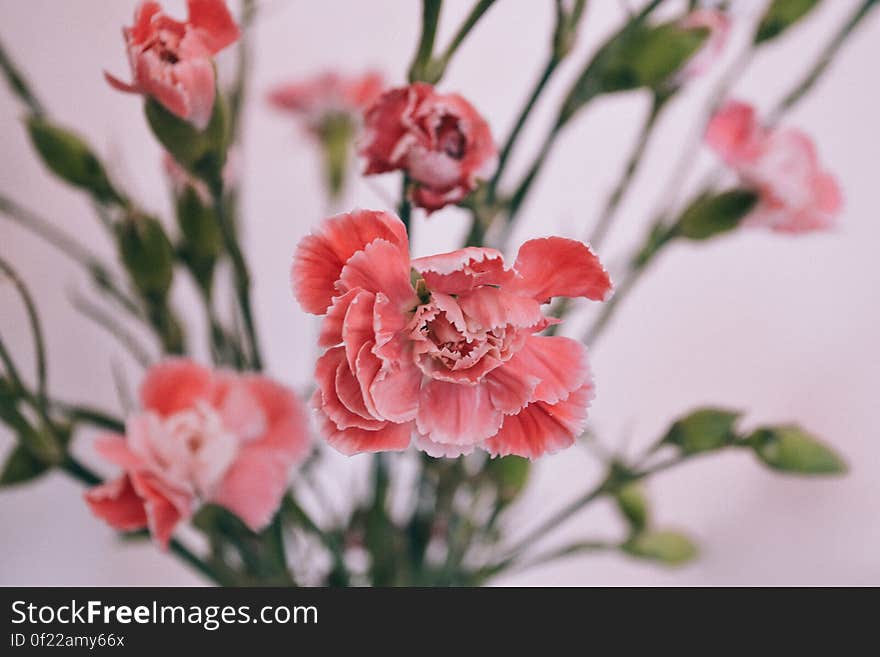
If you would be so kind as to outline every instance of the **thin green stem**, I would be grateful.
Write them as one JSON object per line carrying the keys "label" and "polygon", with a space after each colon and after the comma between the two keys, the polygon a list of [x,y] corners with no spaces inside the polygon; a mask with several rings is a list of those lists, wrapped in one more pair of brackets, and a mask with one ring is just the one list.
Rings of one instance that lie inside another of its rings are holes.
{"label": "thin green stem", "polygon": [[780,102],[769,114],[768,122],[772,125],[801,100],[815,85],[826,71],[841,48],[855,29],[869,14],[876,6],[880,0],[864,0],[856,10],[836,33],[828,44],[823,49],[805,76]]}
{"label": "thin green stem", "polygon": [[8,278],[15,288],[25,307],[29,322],[34,343],[37,386],[37,403],[42,415],[46,416],[47,395],[45,346],[41,324],[32,296],[24,283],[9,263],[0,256],[0,271]]}
{"label": "thin green stem", "polygon": [[408,233],[410,233],[411,227],[412,203],[409,196],[411,182],[406,174],[404,174],[402,184],[400,200],[398,206],[398,215],[405,227]]}
{"label": "thin green stem", "polygon": [[439,57],[437,64],[439,69],[437,72],[437,79],[438,81],[445,71],[446,67],[457,50],[471,31],[481,18],[486,11],[494,4],[495,0],[478,0],[455,34],[453,38],[447,47]]}
{"label": "thin green stem", "polygon": [[442,5],[442,0],[422,0],[422,21],[421,34],[418,46],[409,70],[408,77],[411,83],[426,79],[433,52],[435,38],[438,25],[440,12]]}
{"label": "thin green stem", "polygon": [[544,89],[558,67],[561,61],[553,52],[545,65],[540,76],[532,90],[501,150],[497,169],[488,186],[489,202],[494,202],[497,194],[497,187],[505,170],[512,152],[523,129]]}
{"label": "thin green stem", "polygon": [[251,297],[251,284],[250,273],[245,259],[241,250],[232,220],[225,208],[222,183],[212,185],[215,215],[220,228],[225,250],[229,256],[233,269],[237,299],[249,345],[250,365],[256,371],[262,370],[263,363],[256,330]]}
{"label": "thin green stem", "polygon": [[3,71],[10,87],[18,98],[27,105],[31,113],[36,116],[40,117],[45,114],[44,108],[21,73],[7,54],[1,42],[0,43],[0,67]]}
{"label": "thin green stem", "polygon": [[634,147],[628,159],[623,172],[617,184],[607,200],[599,219],[589,236],[587,241],[594,250],[599,249],[608,233],[620,205],[627,193],[640,166],[652,134],[657,125],[657,121],[669,97],[664,95],[654,94],[650,108],[641,128]]}

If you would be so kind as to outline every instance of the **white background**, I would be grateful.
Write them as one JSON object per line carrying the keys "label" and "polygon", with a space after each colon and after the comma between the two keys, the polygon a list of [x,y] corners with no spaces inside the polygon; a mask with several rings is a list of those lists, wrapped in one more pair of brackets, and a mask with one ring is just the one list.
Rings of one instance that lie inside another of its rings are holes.
{"label": "white background", "polygon": [[[845,191],[846,209],[834,233],[796,238],[748,230],[703,246],[674,245],[625,304],[592,359],[599,392],[591,415],[606,446],[638,448],[657,436],[677,416],[698,405],[715,404],[746,410],[746,425],[796,420],[834,444],[851,464],[851,474],[840,480],[803,480],[770,474],[745,453],[714,456],[657,477],[648,485],[658,525],[686,528],[703,547],[698,562],[673,572],[614,556],[577,558],[499,581],[514,584],[880,584],[880,442],[877,399],[880,386],[877,150],[880,140],[876,61],[880,55],[880,20],[874,15],[851,40],[817,90],[786,119],[815,137],[823,161],[837,174]],[[265,108],[262,98],[272,83],[329,69],[354,72],[375,66],[396,84],[402,80],[417,37],[418,3],[413,0],[269,0],[255,31],[257,49],[243,163],[248,256],[254,268],[256,309],[271,374],[294,386],[310,382],[316,322],[299,311],[288,290],[288,265],[297,240],[326,213],[315,150],[287,119]],[[113,165],[115,174],[144,207],[169,215],[158,149],[149,138],[138,99],[112,91],[101,78],[102,69],[128,75],[119,28],[131,20],[133,0],[0,0],[0,36],[56,117],[85,135]],[[199,578],[148,545],[123,546],[84,507],[79,486],[53,474],[36,484],[0,493],[0,584],[198,584]],[[631,94],[604,99],[577,117],[558,145],[525,210],[517,241],[539,234],[582,235],[616,180],[647,105],[646,96]],[[111,363],[119,362],[134,382],[138,372],[106,333],[70,310],[69,295],[89,288],[77,267],[5,220],[0,225],[0,252],[18,268],[36,295],[47,332],[51,390],[60,398],[116,407]],[[550,1],[504,0],[491,9],[457,56],[440,88],[465,94],[487,117],[498,140],[502,140],[546,57],[553,13]],[[52,179],[33,156],[18,120],[23,110],[4,88],[0,96],[0,188],[111,258],[113,252],[83,197]],[[698,127],[700,105],[712,82],[701,80],[665,114],[644,166],[601,255],[611,265],[641,233],[685,138]],[[790,86],[856,1],[828,2],[786,38],[764,49],[736,90],[739,96],[767,110]],[[539,462],[525,500],[511,520],[511,531],[522,532],[595,481],[601,467],[587,451],[577,447]],[[621,18],[619,1],[595,0],[587,13],[577,50],[540,105],[513,162],[512,172],[522,171],[552,118],[553,108],[588,55]],[[454,208],[415,223],[415,249],[419,254],[454,249],[464,229],[463,218]],[[0,330],[26,373],[32,373],[30,342],[23,313],[9,285],[0,288]],[[610,507],[599,505],[569,523],[548,541],[618,535],[622,531]],[[332,457],[326,480],[341,500],[352,493],[363,458]],[[385,207],[373,187],[358,181],[341,207]],[[471,2],[448,0],[438,41],[445,43]],[[90,451],[91,434],[82,433],[76,451],[108,475]],[[191,290],[180,284],[178,304],[195,308]],[[377,184],[393,195],[398,181],[389,175]],[[0,448],[11,445],[9,433],[0,433]],[[182,1],[166,4],[182,16]]]}

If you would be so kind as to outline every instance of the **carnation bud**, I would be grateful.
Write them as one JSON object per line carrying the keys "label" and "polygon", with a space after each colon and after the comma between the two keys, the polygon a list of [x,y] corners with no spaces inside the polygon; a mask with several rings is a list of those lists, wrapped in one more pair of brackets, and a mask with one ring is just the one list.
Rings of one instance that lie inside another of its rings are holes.
{"label": "carnation bud", "polygon": [[683,454],[692,454],[714,450],[732,444],[736,437],[734,426],[741,414],[725,410],[708,408],[696,411],[675,422],[661,442],[679,447]]}
{"label": "carnation bud", "polygon": [[82,188],[91,193],[98,202],[103,203],[113,202],[124,204],[122,199],[112,186],[102,164],[82,138],[37,116],[32,116],[27,119],[27,127],[33,145],[49,169],[59,177],[72,185]]}
{"label": "carnation bud", "polygon": [[641,533],[629,540],[622,546],[622,550],[632,556],[643,559],[655,561],[671,566],[678,566],[694,559],[698,553],[698,548],[687,536],[679,532],[668,530],[658,530]]}
{"label": "carnation bud", "polygon": [[714,195],[708,194],[700,196],[687,207],[673,229],[674,235],[692,240],[704,240],[734,230],[756,205],[759,197],[755,192],[743,189],[733,189]]}
{"label": "carnation bud", "polygon": [[843,474],[848,469],[843,459],[830,448],[794,424],[785,426],[760,428],[751,434],[746,440],[747,445],[753,449],[758,457],[771,468],[785,472],[804,474]]}
{"label": "carnation bud", "polygon": [[641,486],[636,483],[631,483],[621,488],[615,495],[615,500],[620,511],[629,524],[634,534],[641,532],[648,525],[649,509],[647,499]]}
{"label": "carnation bud", "polygon": [[206,205],[197,190],[192,185],[186,185],[176,199],[176,216],[181,235],[181,240],[177,254],[190,271],[203,291],[210,292],[213,279],[213,273],[217,260],[223,251],[223,241],[217,218],[212,208]]}
{"label": "carnation bud", "polygon": [[203,132],[198,130],[192,123],[173,114],[157,101],[148,97],[145,103],[145,111],[148,122],[154,135],[167,152],[171,154],[179,164],[192,174],[206,181],[213,190],[222,186],[222,172],[226,157],[227,144],[227,121],[222,95],[217,93],[211,120]]}
{"label": "carnation bud", "polygon": [[4,487],[28,482],[36,478],[48,470],[48,466],[34,456],[22,445],[17,445],[10,453],[0,471],[0,487]]}
{"label": "carnation bud", "polygon": [[152,299],[165,299],[172,282],[174,254],[172,246],[160,222],[156,219],[146,215],[132,214],[117,224],[116,229],[119,252],[124,265],[137,289],[143,296]]}
{"label": "carnation bud", "polygon": [[324,119],[318,129],[318,134],[323,151],[326,179],[332,198],[338,198],[343,189],[348,168],[350,151],[354,133],[354,128],[351,118],[345,114],[332,114]]}
{"label": "carnation bud", "polygon": [[777,37],[813,10],[818,4],[818,0],[772,0],[760,21],[754,40],[755,44],[759,44]]}

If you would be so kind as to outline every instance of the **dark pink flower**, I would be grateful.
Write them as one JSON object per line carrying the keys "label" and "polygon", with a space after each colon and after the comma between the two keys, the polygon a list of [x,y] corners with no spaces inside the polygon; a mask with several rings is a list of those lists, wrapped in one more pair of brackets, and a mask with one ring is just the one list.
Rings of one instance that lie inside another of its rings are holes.
{"label": "dark pink flower", "polygon": [[414,183],[412,198],[414,203],[430,212],[460,201],[476,188],[478,181],[491,177],[497,165],[497,149],[487,123],[471,104],[457,94],[438,94],[430,84],[416,83],[405,87],[391,90],[382,95],[366,113],[364,138],[359,152],[367,159],[366,175],[398,170],[404,170]]}
{"label": "dark pink flower", "polygon": [[291,467],[305,457],[310,445],[307,422],[302,405],[292,392],[265,377],[206,369],[188,360],[174,359],[155,366],[149,371],[139,391],[143,410],[127,418],[125,435],[106,435],[97,440],[96,449],[103,457],[123,469],[122,476],[87,491],[85,498],[94,513],[116,529],[131,530],[148,527],[156,542],[165,547],[179,522],[190,518],[200,502],[212,502],[228,508],[255,532],[268,524],[280,504]]}
{"label": "dark pink flower", "polygon": [[707,144],[736,172],[744,186],[754,189],[759,195],[758,204],[746,220],[747,225],[761,226],[780,232],[798,233],[830,229],[843,206],[842,193],[835,178],[821,167],[814,144],[806,134],[792,129],[766,128],[757,121],[755,109],[744,103],[730,101],[717,112],[710,122],[705,137]]}
{"label": "dark pink flower", "polygon": [[184,22],[178,21],[163,13],[158,2],[144,1],[137,7],[133,26],[123,29],[132,73],[132,83],[126,83],[105,72],[105,78],[117,90],[151,96],[172,113],[190,122],[202,131],[209,123],[214,106],[215,86],[214,55],[237,40],[240,33],[223,0],[188,0],[188,19]]}
{"label": "dark pink flower", "polygon": [[416,445],[433,456],[457,456],[479,447],[494,455],[515,454],[533,458],[571,445],[584,424],[593,391],[585,346],[568,338],[537,335],[556,320],[544,316],[541,305],[558,296],[605,299],[611,290],[609,277],[586,244],[558,237],[530,240],[521,247],[514,266],[506,269],[500,252],[486,248],[466,248],[445,254],[411,260],[405,228],[398,218],[384,212],[358,211],[326,219],[317,231],[300,242],[292,270],[293,290],[305,310],[325,316],[318,344],[327,349],[316,366],[317,391],[313,398],[327,441],[345,454],[405,449],[415,437]]}
{"label": "dark pink flower", "polygon": [[370,72],[357,76],[346,77],[333,72],[328,72],[306,80],[281,84],[271,90],[268,97],[269,103],[277,109],[291,114],[302,120],[306,128],[313,133],[318,132],[327,118],[342,115],[360,122],[363,112],[379,97],[384,87],[384,82],[380,73]]}

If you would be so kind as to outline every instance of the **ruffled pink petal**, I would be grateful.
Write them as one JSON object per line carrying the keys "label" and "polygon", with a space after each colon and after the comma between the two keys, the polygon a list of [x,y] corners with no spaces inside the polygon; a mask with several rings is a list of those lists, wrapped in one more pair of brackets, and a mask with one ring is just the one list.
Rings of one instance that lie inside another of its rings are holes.
{"label": "ruffled pink petal", "polygon": [[403,159],[407,153],[404,143],[406,139],[409,127],[412,123],[412,113],[420,101],[433,93],[433,88],[429,85],[418,83],[406,87],[389,90],[381,95],[365,113],[363,137],[358,151],[366,160],[365,175],[383,173],[400,167]]}
{"label": "ruffled pink petal", "polygon": [[191,515],[194,501],[192,495],[184,491],[170,487],[153,474],[145,471],[139,471],[129,474],[132,485],[137,495],[143,500],[149,529],[152,535],[161,548],[166,549],[173,533],[179,522]]}
{"label": "ruffled pink petal", "polygon": [[[334,347],[323,354],[316,363],[315,377],[319,388],[313,401],[326,416],[341,430],[354,427],[370,430],[381,428],[383,422],[371,416],[366,407],[360,382],[353,375],[346,360],[344,347]],[[341,399],[340,391],[345,398],[346,402]],[[356,403],[357,397],[360,397],[360,404]]]}
{"label": "ruffled pink petal", "polygon": [[338,297],[333,298],[331,306],[327,309],[327,313],[324,318],[321,324],[321,328],[318,340],[318,345],[325,348],[339,345],[343,340],[343,329],[346,314],[353,299],[364,291],[357,289],[353,289]]}
{"label": "ruffled pink petal", "polygon": [[421,371],[410,359],[398,362],[386,363],[374,379],[369,389],[375,408],[380,416],[390,421],[399,423],[408,422],[415,419],[418,409],[420,392],[423,376]]}
{"label": "ruffled pink petal", "polygon": [[519,414],[506,416],[500,430],[482,445],[493,456],[517,455],[531,459],[569,447],[573,444],[575,439],[583,430],[586,423],[587,411],[594,392],[589,384],[572,393],[567,399],[554,404],[539,402],[529,404]]}
{"label": "ruffled pink petal", "polygon": [[247,375],[243,380],[259,403],[266,419],[266,427],[264,433],[256,438],[251,444],[271,451],[288,463],[299,463],[308,455],[312,445],[312,439],[307,412],[303,403],[293,391],[275,381],[259,375]]}
{"label": "ruffled pink petal", "polygon": [[350,455],[365,452],[399,451],[406,449],[410,444],[413,427],[413,422],[401,424],[387,423],[381,428],[374,431],[352,428],[340,430],[328,418],[322,418],[322,431],[328,443],[343,454]]}
{"label": "ruffled pink petal", "polygon": [[473,453],[475,445],[461,445],[447,444],[434,442],[425,436],[417,435],[414,440],[415,446],[433,458],[455,458]]}
{"label": "ruffled pink petal", "polygon": [[291,277],[294,293],[301,306],[308,312],[315,314],[324,314],[333,299],[338,293],[335,287],[344,266],[355,253],[362,250],[370,243],[377,239],[383,239],[398,247],[401,253],[408,253],[408,242],[405,228],[399,219],[386,212],[359,210],[348,214],[337,215],[322,222],[315,233],[304,238],[300,242],[295,255]]}
{"label": "ruffled pink petal", "polygon": [[[208,126],[213,112],[215,96],[215,74],[213,64],[209,59],[199,59],[183,60],[174,65],[174,75],[177,81],[177,88],[182,89],[185,94],[186,114],[181,116],[194,125],[196,129],[202,131]],[[164,85],[151,87],[153,91],[159,90],[156,98],[171,110],[173,106],[168,104],[169,95]],[[176,92],[172,95],[176,98]],[[173,99],[171,103],[177,102]]]}
{"label": "ruffled pink petal", "polygon": [[387,240],[376,239],[351,257],[343,267],[337,286],[340,291],[361,288],[369,292],[385,294],[394,305],[401,309],[414,307],[418,302],[410,280],[410,268],[409,255]]}
{"label": "ruffled pink petal", "polygon": [[229,469],[210,500],[226,508],[236,515],[255,533],[268,525],[280,505],[287,486],[291,466],[289,460],[281,458],[270,450],[259,446],[246,446],[240,453],[236,460]]}
{"label": "ruffled pink petal", "polygon": [[430,290],[450,294],[461,294],[481,285],[503,286],[512,281],[515,276],[513,271],[505,269],[503,255],[495,249],[480,247],[469,247],[448,253],[414,259],[411,266],[423,276]]}
{"label": "ruffled pink petal", "polygon": [[375,294],[363,290],[359,287],[355,287],[359,292],[350,302],[343,322],[342,337],[349,366],[354,371],[357,357],[364,344],[374,340],[374,330],[373,325]]}
{"label": "ruffled pink petal", "polygon": [[483,385],[471,385],[451,383],[434,379],[423,386],[416,420],[418,431],[432,442],[454,445],[471,445],[479,443],[497,432],[503,420],[503,415],[492,404],[488,388]]}
{"label": "ruffled pink petal", "polygon": [[708,124],[704,139],[707,145],[711,148],[728,164],[735,167],[752,163],[761,155],[765,134],[757,120],[754,106],[731,99],[715,113]]}
{"label": "ruffled pink petal", "polygon": [[468,331],[490,330],[495,327],[513,326],[522,328],[534,326],[540,323],[543,318],[540,305],[535,299],[509,292],[502,288],[483,286],[461,295],[458,299],[458,303],[466,318]]}
{"label": "ruffled pink petal", "polygon": [[522,349],[500,368],[509,377],[516,377],[525,382],[536,376],[539,381],[533,392],[532,401],[540,401],[552,404],[567,397],[573,391],[590,382],[591,376],[586,347],[578,341],[563,336],[543,336],[531,335],[528,339]]}
{"label": "ruffled pink petal", "polygon": [[201,401],[207,401],[212,398],[214,381],[212,372],[190,360],[181,358],[171,358],[151,367],[140,386],[140,400],[144,409],[153,411],[164,417],[189,408]]}
{"label": "ruffled pink petal", "polygon": [[144,93],[152,97],[166,108],[171,113],[185,120],[189,119],[190,112],[189,95],[185,85],[177,83],[174,71],[176,65],[161,61],[157,54],[150,50],[133,53],[133,66],[135,82]]}
{"label": "ruffled pink petal", "polygon": [[104,74],[105,80],[115,89],[127,93],[144,93],[141,87],[134,83],[127,83],[122,81],[105,70]]}
{"label": "ruffled pink petal", "polygon": [[144,467],[145,463],[142,457],[131,450],[124,436],[107,434],[96,438],[94,443],[95,451],[105,459],[125,470],[132,470]]}
{"label": "ruffled pink petal", "polygon": [[162,14],[162,10],[161,5],[157,2],[150,0],[145,0],[136,7],[133,26],[125,31],[125,36],[136,44],[140,44],[146,41],[153,33],[155,29],[153,22],[155,17]]}
{"label": "ruffled pink petal", "polygon": [[122,531],[132,531],[147,527],[148,520],[143,501],[136,493],[128,477],[124,475],[116,479],[94,487],[88,490],[84,495],[85,500],[94,515],[102,519],[115,529]]}
{"label": "ruffled pink petal", "polygon": [[239,29],[232,17],[226,5],[225,0],[188,0],[189,25],[198,33],[199,37],[211,54],[215,54],[236,41],[240,35]]}
{"label": "ruffled pink petal", "polygon": [[612,288],[610,277],[588,246],[579,241],[558,237],[528,240],[520,247],[514,269],[520,276],[507,288],[521,295],[530,296],[543,303],[554,297],[584,297],[598,301],[606,299]]}
{"label": "ruffled pink petal", "polygon": [[816,197],[816,207],[822,212],[832,215],[838,214],[843,208],[843,193],[836,178],[833,175],[823,172],[816,175],[814,182],[814,190]]}
{"label": "ruffled pink petal", "polygon": [[492,370],[485,378],[485,384],[488,389],[492,406],[507,416],[516,413],[529,403],[534,400],[535,389],[541,381],[537,375],[519,367],[509,366],[509,362]]}

